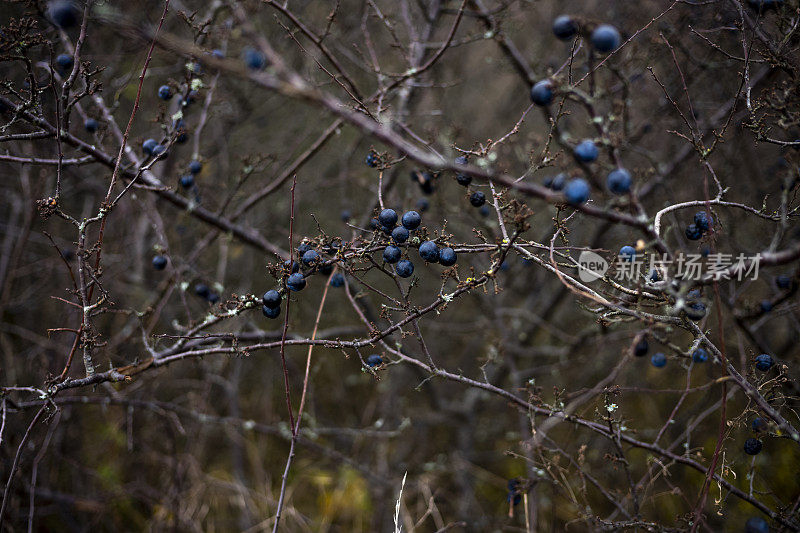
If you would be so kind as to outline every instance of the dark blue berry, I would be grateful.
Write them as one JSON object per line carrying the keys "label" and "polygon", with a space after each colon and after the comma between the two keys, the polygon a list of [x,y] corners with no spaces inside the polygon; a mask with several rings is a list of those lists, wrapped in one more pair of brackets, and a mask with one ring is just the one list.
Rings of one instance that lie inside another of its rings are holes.
{"label": "dark blue berry", "polygon": [[262,312],[264,316],[271,319],[275,319],[279,316],[281,311],[280,306],[271,307],[264,305],[262,308]]}
{"label": "dark blue berry", "polygon": [[74,60],[72,56],[68,54],[59,54],[56,58],[56,64],[64,71],[71,70],[74,65]]}
{"label": "dark blue berry", "polygon": [[750,437],[746,440],[744,444],[744,450],[746,454],[751,455],[757,455],[762,449],[763,445],[761,441],[755,438]]}
{"label": "dark blue berry", "polygon": [[635,258],[636,252],[635,248],[631,246],[627,245],[620,248],[619,256],[622,260],[631,262]]}
{"label": "dark blue berry", "polygon": [[470,196],[469,200],[471,204],[475,207],[479,207],[483,206],[486,202],[486,198],[484,193],[480,191],[474,191]]}
{"label": "dark blue berry", "polygon": [[377,154],[374,152],[369,152],[366,157],[365,160],[365,164],[369,167],[373,168],[377,167],[379,162],[379,158]]}
{"label": "dark blue berry", "polygon": [[647,338],[643,337],[640,341],[638,341],[634,347],[634,355],[638,357],[642,357],[646,355],[649,349],[649,344]]}
{"label": "dark blue berry", "polygon": [[214,304],[218,302],[220,298],[216,293],[210,293],[206,299],[209,303]]}
{"label": "dark blue berry", "polygon": [[169,85],[162,85],[158,90],[158,95],[160,99],[165,100],[170,100],[173,96],[173,91]]}
{"label": "dark blue berry", "polygon": [[331,263],[324,263],[320,265],[319,270],[320,273],[326,276],[330,275],[333,270],[333,264]]}
{"label": "dark blue berry", "polygon": [[688,239],[694,241],[699,240],[702,236],[702,230],[693,223],[687,226],[685,230],[685,234]]}
{"label": "dark blue berry", "polygon": [[383,363],[383,361],[380,355],[376,354],[372,354],[366,359],[366,363],[368,366],[373,368],[379,366]]}
{"label": "dark blue berry", "polygon": [[287,288],[293,291],[298,292],[302,290],[306,285],[306,281],[304,277],[301,273],[294,273],[289,276],[286,283]]}
{"label": "dark blue berry", "polygon": [[398,216],[395,210],[387,208],[388,209],[383,209],[379,215],[378,219],[382,226],[388,228],[393,228],[397,222]]}
{"label": "dark blue berry", "polygon": [[190,174],[189,175],[185,175],[180,178],[179,182],[182,187],[186,189],[187,189],[191,188],[194,184],[194,178],[195,177]]}
{"label": "dark blue berry", "polygon": [[249,69],[254,70],[260,70],[265,66],[266,62],[266,57],[259,51],[253,48],[249,47],[244,50],[243,54],[243,58],[246,65]]}
{"label": "dark blue berry", "polygon": [[575,157],[581,162],[588,163],[595,161],[599,155],[599,151],[596,145],[593,141],[587,139],[577,145],[574,150]]}
{"label": "dark blue berry", "polygon": [[701,231],[705,232],[709,230],[713,224],[713,219],[704,211],[700,211],[694,214],[694,223]]}
{"label": "dark blue berry", "polygon": [[340,273],[336,273],[331,276],[329,283],[331,287],[338,288],[344,286],[345,282],[344,276]]}
{"label": "dark blue berry", "polygon": [[449,247],[445,247],[440,250],[439,255],[439,261],[441,265],[449,267],[455,264],[457,260],[457,255],[453,248]]}
{"label": "dark blue berry", "polygon": [[661,368],[665,366],[667,361],[666,357],[663,353],[659,352],[651,356],[651,362],[653,366],[657,368]]}
{"label": "dark blue berry", "polygon": [[159,144],[155,139],[149,138],[143,142],[142,147],[144,153],[148,155],[153,155],[155,149]]}
{"label": "dark blue berry", "polygon": [[291,273],[295,273],[299,272],[300,266],[297,262],[288,260],[286,260],[283,265],[285,270],[290,270]]}
{"label": "dark blue berry", "polygon": [[554,191],[562,191],[566,184],[568,176],[564,173],[559,173],[559,174],[549,179],[549,182],[545,185],[549,188]]}
{"label": "dark blue berry", "polygon": [[191,174],[199,174],[201,171],[203,166],[201,162],[197,160],[192,160],[189,165],[189,170]]}
{"label": "dark blue berry", "polygon": [[401,255],[401,251],[398,247],[394,246],[387,246],[383,253],[383,258],[384,262],[391,264],[397,263],[400,259]]}
{"label": "dark blue berry", "polygon": [[702,319],[706,314],[706,307],[704,303],[700,302],[694,302],[690,303],[686,311],[689,318],[694,321],[698,321]]}
{"label": "dark blue berry", "polygon": [[408,229],[402,226],[396,226],[392,231],[391,236],[394,242],[399,243],[403,243],[407,241],[410,235]]}
{"label": "dark blue berry", "polygon": [[560,15],[554,20],[552,28],[554,35],[561,40],[568,40],[574,37],[578,31],[578,26],[575,20],[571,17],[567,15]]}
{"label": "dark blue berry", "polygon": [[196,295],[204,299],[208,299],[210,294],[210,290],[208,286],[202,283],[195,284],[194,290]]}
{"label": "dark blue berry", "polygon": [[479,214],[484,217],[487,217],[490,213],[488,206],[484,205],[482,206],[481,206],[479,210]]}
{"label": "dark blue berry", "polygon": [[752,430],[757,433],[764,432],[768,430],[768,423],[764,418],[760,417],[756,417],[752,423]]}
{"label": "dark blue berry", "polygon": [[80,15],[76,5],[72,0],[53,0],[48,4],[47,14],[54,24],[62,28],[68,28],[76,25]]}
{"label": "dark blue berry", "polygon": [[420,226],[421,222],[421,216],[415,211],[409,211],[404,213],[401,220],[401,223],[403,227],[409,230],[414,230]]}
{"label": "dark blue berry", "polygon": [[697,348],[692,354],[692,358],[695,363],[705,363],[708,359],[708,353],[705,349],[701,348]]}
{"label": "dark blue berry", "polygon": [[272,289],[264,293],[262,297],[262,304],[268,308],[272,308],[279,307],[281,302],[281,297],[280,293],[276,290]]}
{"label": "dark blue berry", "polygon": [[553,96],[552,83],[548,80],[542,80],[533,85],[530,92],[530,96],[533,103],[540,107],[549,105],[553,100]]}
{"label": "dark blue berry", "polygon": [[568,203],[572,205],[579,205],[588,201],[590,194],[589,184],[583,178],[575,178],[567,183],[567,184],[564,188],[564,194]]}
{"label": "dark blue berry", "polygon": [[654,283],[662,280],[661,274],[656,268],[650,270],[649,276],[649,280]]}
{"label": "dark blue berry", "polygon": [[156,255],[152,260],[152,265],[155,270],[163,270],[167,265],[168,260],[165,256],[161,255]]}
{"label": "dark blue berry", "polygon": [[760,304],[760,305],[762,312],[766,313],[770,312],[773,308],[773,303],[769,300],[763,300]]}
{"label": "dark blue berry", "polygon": [[439,261],[440,256],[440,252],[438,247],[435,242],[431,241],[426,241],[420,245],[419,250],[420,257],[427,262],[431,263],[435,263]]}
{"label": "dark blue berry", "polygon": [[607,179],[607,186],[610,192],[614,194],[620,195],[628,193],[630,191],[632,180],[630,173],[625,168],[617,168],[609,173]]}
{"label": "dark blue berry", "polygon": [[767,522],[763,518],[759,517],[751,517],[746,521],[745,526],[745,533],[769,533],[770,529]]}
{"label": "dark blue berry", "polygon": [[314,266],[320,259],[320,255],[314,250],[312,249],[305,252],[302,257],[302,261],[305,265],[310,266]]}
{"label": "dark blue berry", "polygon": [[765,372],[769,370],[773,366],[774,362],[772,358],[769,354],[761,354],[756,357],[756,363],[755,365],[757,369]]}
{"label": "dark blue berry", "polygon": [[156,144],[152,149],[152,153],[151,155],[155,157],[161,156],[163,154],[165,158],[166,158],[168,154],[165,146],[160,144]]}
{"label": "dark blue berry", "polygon": [[790,289],[792,282],[790,276],[786,275],[778,275],[775,280],[777,287],[781,289]]}
{"label": "dark blue berry", "polygon": [[420,212],[424,212],[428,210],[429,208],[429,202],[428,200],[424,198],[420,198],[416,203],[416,207],[419,211]]}
{"label": "dark blue berry", "polygon": [[595,50],[602,53],[608,53],[613,51],[619,47],[621,43],[621,37],[619,31],[613,26],[606,24],[602,24],[595,29],[591,36],[591,42]]}
{"label": "dark blue berry", "polygon": [[340,216],[340,217],[343,222],[347,222],[352,218],[352,214],[350,210],[345,209],[341,211]]}
{"label": "dark blue berry", "polygon": [[397,275],[403,278],[409,277],[413,274],[414,270],[414,266],[412,262],[408,260],[402,260],[397,263],[396,267],[396,271]]}
{"label": "dark blue berry", "polygon": [[89,133],[93,133],[97,131],[99,127],[99,124],[97,120],[92,118],[88,118],[84,123],[84,127]]}

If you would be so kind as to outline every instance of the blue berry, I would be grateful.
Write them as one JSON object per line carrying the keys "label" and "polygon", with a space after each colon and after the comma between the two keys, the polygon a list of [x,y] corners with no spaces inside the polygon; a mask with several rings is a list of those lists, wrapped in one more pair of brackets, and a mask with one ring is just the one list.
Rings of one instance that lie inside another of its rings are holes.
{"label": "blue berry", "polygon": [[609,173],[607,179],[607,186],[610,192],[619,195],[625,194],[630,191],[632,180],[630,173],[625,168],[617,168]]}
{"label": "blue berry", "polygon": [[470,175],[462,174],[460,174],[460,173],[456,175],[456,179],[457,183],[465,187],[469,186],[472,181],[472,177]]}
{"label": "blue berry", "polygon": [[286,260],[283,264],[284,269],[288,271],[290,270],[290,273],[294,273],[299,272],[300,266],[297,262],[294,261]]}
{"label": "blue berry", "polygon": [[713,219],[704,211],[700,211],[694,214],[694,222],[698,229],[704,232],[709,230],[713,224]]}
{"label": "blue berry", "polygon": [[457,260],[457,255],[453,248],[449,247],[445,247],[440,250],[439,255],[439,263],[444,266],[448,267],[454,265]]}
{"label": "blue berry", "polygon": [[167,265],[168,260],[165,256],[161,255],[156,255],[152,260],[152,265],[155,270],[163,270]]}
{"label": "blue berry", "polygon": [[262,297],[262,304],[266,307],[272,308],[279,307],[281,302],[281,297],[280,293],[276,290],[272,289],[264,293]]}
{"label": "blue berry", "polygon": [[179,119],[173,122],[173,129],[176,135],[175,140],[176,143],[181,144],[185,143],[188,139],[188,135],[185,123],[183,119]]}
{"label": "blue berry", "polygon": [[189,170],[191,174],[199,174],[201,171],[203,166],[201,162],[197,160],[192,160],[189,165]]}
{"label": "blue berry", "polygon": [[[759,517],[751,517],[746,521],[745,526],[745,533],[769,533],[770,529],[767,522],[763,518]],[[752,0],[750,0],[750,1],[752,5]]]}
{"label": "blue berry", "polygon": [[560,40],[568,40],[574,37],[578,31],[578,26],[575,20],[568,15],[560,15],[554,20],[552,28],[554,35]]}
{"label": "blue berry", "polygon": [[391,236],[395,243],[403,243],[407,241],[410,235],[408,229],[402,226],[396,226],[392,231]]}
{"label": "blue berry", "polygon": [[185,175],[180,178],[179,182],[182,187],[186,189],[187,189],[191,188],[194,184],[194,178],[195,177],[190,174],[189,175]]}
{"label": "blue berry", "polygon": [[247,67],[252,70],[259,70],[263,68],[266,63],[266,57],[259,51],[253,48],[249,47],[244,49],[243,55],[244,61]]}
{"label": "blue berry", "polygon": [[790,289],[792,282],[790,276],[786,275],[778,275],[775,280],[777,287],[781,289]]}
{"label": "blue berry", "polygon": [[553,100],[553,96],[552,83],[548,80],[542,80],[533,85],[530,92],[530,96],[533,103],[541,107],[549,105]]}
{"label": "blue berry", "polygon": [[634,355],[638,357],[642,357],[646,355],[649,349],[649,344],[647,338],[643,337],[634,347]]}
{"label": "blue berry", "polygon": [[431,263],[435,263],[439,261],[440,256],[440,252],[438,247],[435,242],[431,241],[426,241],[420,245],[419,250],[420,257],[427,262]]}
{"label": "blue berry", "polygon": [[383,363],[383,361],[380,355],[376,354],[372,354],[366,359],[366,363],[368,366],[373,368],[379,366]]}
{"label": "blue berry", "polygon": [[757,369],[765,372],[769,370],[773,366],[774,362],[772,358],[769,354],[761,354],[756,357],[756,363],[755,365]]}
{"label": "blue berry", "polygon": [[651,269],[649,276],[649,280],[654,283],[657,282],[661,281],[662,279],[661,275],[658,270],[654,268],[655,269]]}
{"label": "blue berry", "polygon": [[690,319],[694,321],[698,321],[703,318],[706,314],[706,306],[701,302],[694,302],[689,304],[687,311],[687,315]]}
{"label": "blue berry", "polygon": [[486,202],[486,198],[484,193],[480,191],[476,191],[471,194],[469,199],[470,203],[475,207],[479,207],[483,206]]}
{"label": "blue berry", "polygon": [[396,271],[397,275],[403,278],[408,278],[413,274],[414,270],[414,266],[412,262],[408,260],[402,260],[397,263],[396,267]]}
{"label": "blue berry", "polygon": [[162,85],[158,90],[158,94],[159,98],[166,101],[171,99],[173,96],[172,88],[168,85]]}
{"label": "blue berry", "polygon": [[763,300],[760,304],[760,305],[762,312],[766,313],[770,312],[773,308],[773,303],[769,300]]}
{"label": "blue berry", "polygon": [[326,276],[330,275],[333,270],[333,264],[331,263],[322,263],[319,268],[319,272],[324,275]]}
{"label": "blue berry", "polygon": [[606,24],[602,24],[595,29],[591,36],[591,42],[596,51],[603,53],[608,53],[613,51],[619,47],[621,43],[621,37],[619,31],[613,26]]}
{"label": "blue berry", "polygon": [[262,309],[263,315],[268,318],[273,319],[277,318],[280,314],[280,306],[273,307],[269,307],[263,304]]}
{"label": "blue berry", "polygon": [[74,60],[72,56],[67,54],[59,54],[56,58],[56,63],[63,71],[71,70],[74,65]]}
{"label": "blue berry", "polygon": [[421,222],[421,216],[415,211],[409,211],[404,213],[401,220],[401,223],[403,227],[409,230],[414,230],[420,226]]}
{"label": "blue berry", "polygon": [[210,290],[208,286],[202,283],[197,283],[194,288],[194,291],[196,295],[204,299],[208,299],[210,295]]}
{"label": "blue berry", "polygon": [[352,218],[352,214],[350,210],[345,209],[341,211],[340,216],[340,217],[343,222],[347,222]]}
{"label": "blue berry", "polygon": [[666,357],[663,353],[659,352],[651,356],[651,362],[653,366],[657,368],[661,368],[665,366],[667,361]]}
{"label": "blue berry", "polygon": [[757,433],[767,431],[768,427],[768,423],[764,418],[760,417],[756,417],[752,423],[752,430]]}
{"label": "blue berry", "polygon": [[697,348],[692,355],[692,360],[696,363],[705,363],[708,359],[708,352],[703,348]]}
{"label": "blue berry", "polygon": [[383,209],[379,215],[378,219],[380,223],[383,227],[389,228],[393,228],[397,222],[398,216],[395,210],[386,208],[388,209]]}
{"label": "blue berry", "polygon": [[206,299],[209,303],[214,304],[218,302],[220,298],[216,293],[210,293]]}
{"label": "blue berry", "polygon": [[560,173],[555,176],[549,179],[545,182],[545,186],[550,189],[554,191],[559,191],[563,190],[564,186],[566,185],[568,176],[564,173]]}
{"label": "blue berry", "polygon": [[287,288],[293,291],[298,292],[304,289],[306,285],[306,281],[304,277],[301,273],[292,273],[288,278],[286,284]]}
{"label": "blue berry", "polygon": [[488,206],[484,205],[482,206],[481,206],[479,210],[479,214],[484,217],[488,217],[488,216],[490,213]]}
{"label": "blue berry", "polygon": [[424,212],[428,210],[429,208],[429,201],[425,198],[421,198],[416,202],[416,207],[419,211],[420,212]]}
{"label": "blue berry", "polygon": [[761,441],[755,438],[750,437],[746,440],[743,447],[746,454],[751,455],[757,455],[762,449],[763,445]]}
{"label": "blue berry", "polygon": [[53,0],[48,4],[47,14],[54,24],[62,28],[68,28],[76,25],[80,15],[76,5],[72,0]]}
{"label": "blue berry", "polygon": [[635,248],[629,245],[626,245],[621,248],[619,254],[619,256],[622,260],[631,262],[633,260],[636,254]]}
{"label": "blue berry", "polygon": [[581,162],[588,163],[595,161],[599,155],[599,151],[596,145],[593,141],[587,139],[577,145],[574,150],[575,157]]}
{"label": "blue berry", "polygon": [[93,133],[97,131],[99,127],[99,124],[97,120],[92,118],[88,118],[84,123],[84,127],[89,133]]}
{"label": "blue berry", "polygon": [[151,155],[155,157],[161,156],[163,154],[166,158],[168,154],[165,146],[160,144],[156,144],[152,149],[152,153]]}
{"label": "blue berry", "polygon": [[156,147],[158,143],[155,139],[149,138],[143,142],[142,147],[144,153],[148,155],[153,155]]}
{"label": "blue berry", "polygon": [[311,250],[311,246],[307,243],[306,242],[302,242],[296,249],[298,256],[302,258],[303,254],[308,251]]}
{"label": "blue berry", "polygon": [[338,288],[344,286],[345,282],[345,278],[344,278],[343,274],[337,272],[331,276],[329,283],[331,287]]}
{"label": "blue berry", "polygon": [[688,239],[694,241],[699,240],[702,236],[702,230],[693,223],[687,226],[685,230],[685,234]]}
{"label": "blue berry", "polygon": [[369,167],[373,168],[377,167],[378,163],[379,163],[379,159],[378,155],[374,152],[370,151],[367,155],[365,159],[365,164]]}
{"label": "blue berry", "polygon": [[317,251],[311,249],[306,251],[302,256],[302,261],[305,265],[309,266],[313,266],[320,260],[320,256]]}
{"label": "blue berry", "polygon": [[383,259],[385,263],[392,264],[397,263],[400,259],[401,255],[401,251],[398,247],[390,245],[386,247],[383,253]]}
{"label": "blue berry", "polygon": [[583,178],[575,178],[567,183],[567,184],[564,188],[564,192],[567,202],[572,205],[579,205],[588,201],[590,194],[589,184]]}

